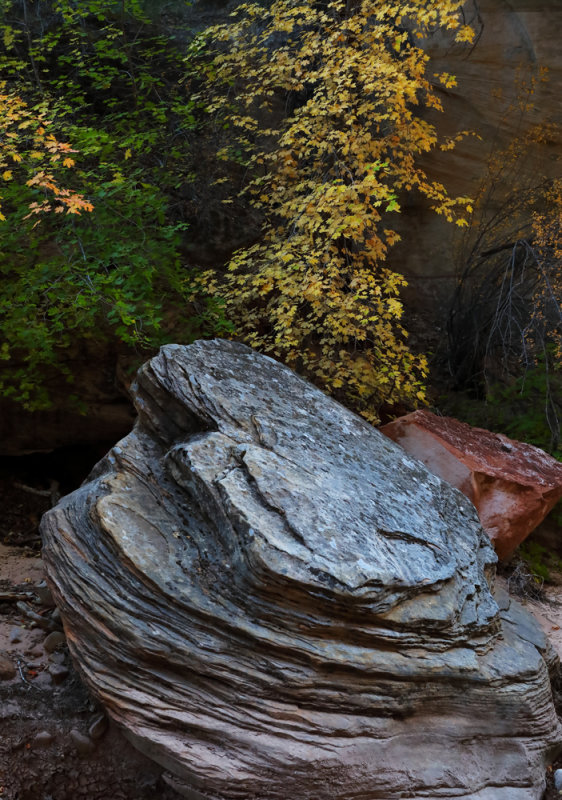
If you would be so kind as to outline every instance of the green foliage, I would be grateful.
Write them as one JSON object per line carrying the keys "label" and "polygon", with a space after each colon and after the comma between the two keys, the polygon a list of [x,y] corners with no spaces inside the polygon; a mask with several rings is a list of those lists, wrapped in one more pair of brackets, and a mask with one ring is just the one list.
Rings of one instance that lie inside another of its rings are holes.
{"label": "green foliage", "polygon": [[[33,3],[0,1],[0,33],[5,45],[0,57],[0,74],[32,106],[48,105],[52,131],[70,141],[79,154],[68,162],[67,186],[85,194],[95,210],[89,215],[52,214],[29,218],[28,203],[45,198],[43,187],[22,187],[20,182],[7,183],[2,196],[7,219],[0,230],[0,334],[3,341],[0,394],[16,399],[29,408],[45,407],[50,401],[43,382],[45,368],[57,370],[71,380],[65,365],[65,350],[78,339],[93,337],[109,338],[135,348],[151,348],[171,339],[185,341],[227,329],[220,301],[194,293],[190,273],[181,266],[180,248],[187,226],[181,210],[182,176],[191,164],[191,142],[197,109],[178,82],[184,70],[184,44],[177,37],[186,31],[167,32],[159,27],[159,9],[136,0],[125,2],[54,0]],[[33,161],[31,146],[23,154]]]}
{"label": "green foliage", "polygon": [[440,412],[457,416],[470,424],[503,433],[512,438],[535,445],[562,461],[562,443],[560,439],[560,421],[562,417],[562,366],[557,359],[555,348],[551,347],[547,355],[528,367],[524,374],[507,381],[490,384],[485,398],[481,399],[466,393],[456,393],[441,398],[439,404]]}
{"label": "green foliage", "polygon": [[539,365],[532,368],[526,375],[515,380],[512,386],[497,383],[491,387],[488,397],[488,404],[493,420],[494,429],[500,430],[512,438],[530,443],[550,453],[557,459],[562,461],[562,447],[557,435],[554,436],[548,420],[554,418],[554,414],[562,416],[562,375],[559,369],[549,378],[545,373],[543,366]]}
{"label": "green foliage", "polygon": [[550,581],[552,571],[562,572],[562,559],[557,557],[545,547],[535,542],[526,542],[517,549],[517,554],[526,565],[537,582]]}

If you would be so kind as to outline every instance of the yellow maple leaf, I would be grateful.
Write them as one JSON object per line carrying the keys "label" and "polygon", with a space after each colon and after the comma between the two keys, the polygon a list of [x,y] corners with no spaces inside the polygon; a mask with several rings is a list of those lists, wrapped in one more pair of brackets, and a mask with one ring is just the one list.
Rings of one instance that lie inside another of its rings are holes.
{"label": "yellow maple leaf", "polygon": [[460,42],[465,42],[469,43],[473,42],[475,34],[474,29],[467,25],[460,28],[455,37],[455,41]]}

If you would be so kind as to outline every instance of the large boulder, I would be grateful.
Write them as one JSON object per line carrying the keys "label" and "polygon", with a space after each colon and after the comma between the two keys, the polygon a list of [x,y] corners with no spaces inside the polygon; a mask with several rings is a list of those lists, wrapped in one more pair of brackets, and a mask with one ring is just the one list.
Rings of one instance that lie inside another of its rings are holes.
{"label": "large boulder", "polygon": [[167,768],[174,785],[192,800],[302,800],[470,798],[474,800],[539,800],[544,789],[544,765],[562,740],[553,704],[549,675],[557,661],[547,641],[521,606],[493,594],[495,554],[470,502],[375,429],[276,362],[239,344],[216,341],[165,347],[140,371],[134,391],[139,417],[134,431],[110,451],[85,484],[43,517],[44,557],[53,593],[62,612],[69,648],[87,685],[138,748]]}
{"label": "large boulder", "polygon": [[430,470],[462,491],[476,507],[481,523],[492,540],[498,556],[503,559],[508,558],[522,541],[539,525],[562,496],[562,464],[539,448],[484,429],[474,427],[453,418],[437,416],[426,410],[418,410],[382,426],[381,431],[403,447],[409,454],[421,460]]}

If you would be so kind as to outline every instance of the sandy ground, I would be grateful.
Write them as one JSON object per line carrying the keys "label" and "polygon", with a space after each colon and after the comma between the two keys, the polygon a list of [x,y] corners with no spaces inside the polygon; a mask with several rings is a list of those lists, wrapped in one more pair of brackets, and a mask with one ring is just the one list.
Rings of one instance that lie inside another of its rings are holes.
{"label": "sandy ground", "polygon": [[534,600],[526,600],[526,607],[531,611],[544,631],[547,635],[552,643],[559,657],[562,662],[562,586],[546,586],[543,590],[546,596],[546,600],[542,602]]}
{"label": "sandy ground", "polygon": [[57,612],[44,585],[42,563],[37,553],[20,547],[0,545],[0,800],[176,800],[180,796],[166,784],[159,767],[139,754],[108,721],[102,710],[92,701],[70,661]]}

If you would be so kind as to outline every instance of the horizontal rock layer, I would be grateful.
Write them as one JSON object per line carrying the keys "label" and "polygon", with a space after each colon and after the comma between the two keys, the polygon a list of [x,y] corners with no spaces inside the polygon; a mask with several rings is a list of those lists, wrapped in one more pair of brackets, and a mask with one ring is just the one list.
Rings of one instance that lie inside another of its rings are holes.
{"label": "horizontal rock layer", "polygon": [[319,800],[468,797],[483,800],[538,800],[542,793],[545,760],[561,738],[547,674],[555,660],[546,640],[523,610],[492,594],[495,556],[471,503],[377,431],[281,365],[238,344],[217,341],[166,347],[140,371],[134,390],[139,417],[136,427],[95,469],[87,482],[43,518],[44,556],[52,589],[62,612],[69,648],[91,690],[137,746],[168,769],[175,786],[194,799]]}

